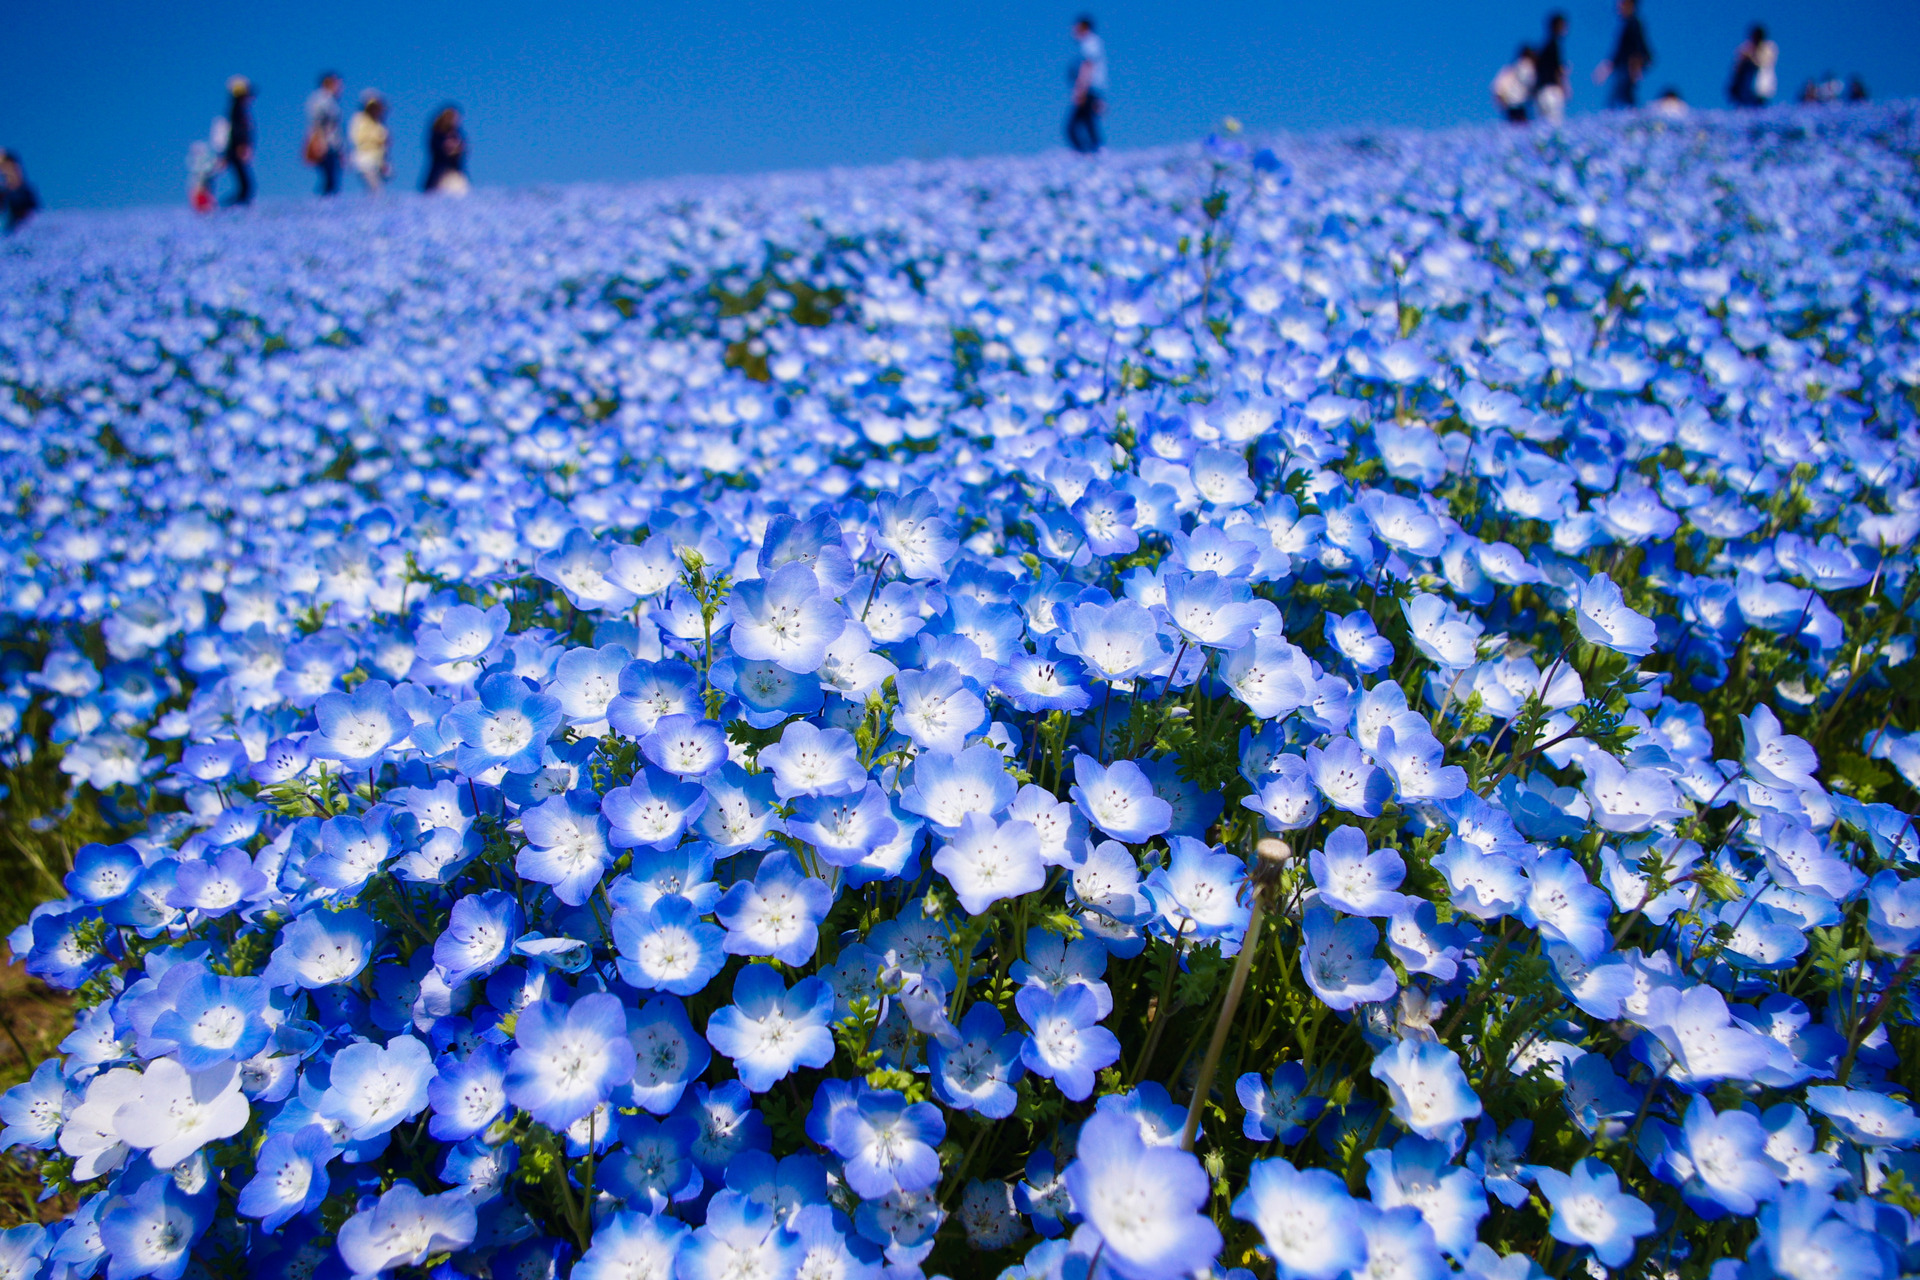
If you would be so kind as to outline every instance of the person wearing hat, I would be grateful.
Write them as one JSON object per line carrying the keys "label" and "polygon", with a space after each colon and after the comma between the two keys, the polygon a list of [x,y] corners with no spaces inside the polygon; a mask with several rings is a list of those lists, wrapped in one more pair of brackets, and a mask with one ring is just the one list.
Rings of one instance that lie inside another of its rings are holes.
{"label": "person wearing hat", "polygon": [[230,205],[250,205],[254,194],[254,184],[251,169],[255,138],[251,109],[254,91],[248,77],[235,75],[227,82],[230,98],[227,135],[223,158],[235,177],[235,189],[226,203]]}

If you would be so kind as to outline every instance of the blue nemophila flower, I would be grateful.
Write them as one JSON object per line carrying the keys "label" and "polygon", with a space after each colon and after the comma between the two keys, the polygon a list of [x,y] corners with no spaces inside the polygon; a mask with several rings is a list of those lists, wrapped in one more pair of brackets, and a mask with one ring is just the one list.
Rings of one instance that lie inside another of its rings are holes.
{"label": "blue nemophila flower", "polygon": [[372,959],[379,928],[371,917],[356,908],[337,912],[308,912],[297,917],[281,931],[280,942],[262,976],[271,986],[319,989],[354,980]]}
{"label": "blue nemophila flower", "polygon": [[357,893],[397,850],[399,842],[391,824],[392,809],[385,805],[374,805],[358,816],[342,815],[325,819],[319,827],[319,852],[308,858],[303,869],[306,876],[317,884],[344,894]]}
{"label": "blue nemophila flower", "polygon": [[612,935],[621,977],[640,990],[656,990],[682,996],[696,995],[725,964],[724,931],[718,926],[701,919],[694,903],[676,894],[661,895],[649,908],[615,910],[612,919]]}
{"label": "blue nemophila flower", "polygon": [[394,698],[391,684],[378,679],[365,681],[351,693],[330,692],[321,695],[313,707],[319,730],[303,744],[312,758],[339,761],[347,770],[364,771],[376,766],[391,746],[406,739],[412,731],[412,720]]}
{"label": "blue nemophila flower", "polygon": [[1005,757],[989,743],[980,743],[956,753],[932,750],[915,758],[910,783],[900,792],[900,807],[924,817],[941,835],[956,835],[969,814],[992,819],[1007,809],[1019,792],[1019,783],[1007,770]]}
{"label": "blue nemophila flower", "polygon": [[1463,1261],[1473,1250],[1480,1222],[1488,1213],[1487,1198],[1479,1179],[1468,1169],[1452,1164],[1453,1144],[1409,1135],[1388,1148],[1375,1148],[1364,1155],[1369,1168],[1367,1183],[1372,1204],[1385,1210],[1408,1204],[1418,1210],[1443,1252]]}
{"label": "blue nemophila flower", "polygon": [[893,714],[892,727],[904,734],[922,751],[959,753],[969,739],[988,723],[987,707],[973,683],[951,662],[938,662],[923,671],[903,670],[894,678],[898,702]]}
{"label": "blue nemophila flower", "polygon": [[1084,985],[1073,984],[1056,993],[1024,985],[1016,995],[1015,1006],[1030,1030],[1020,1052],[1023,1064],[1037,1075],[1053,1080],[1062,1093],[1072,1101],[1081,1101],[1091,1094],[1096,1074],[1120,1059],[1120,1044],[1112,1032],[1098,1024],[1099,1008],[1093,993]]}
{"label": "blue nemophila flower", "polygon": [[0,1134],[0,1146],[9,1149],[17,1145],[40,1150],[52,1148],[71,1109],[79,1103],[79,1098],[69,1090],[58,1060],[49,1058],[40,1064],[28,1080],[9,1089],[0,1098],[0,1120],[6,1127]]}
{"label": "blue nemophila flower", "polygon": [[609,1214],[597,1223],[591,1245],[575,1265],[572,1274],[578,1280],[629,1280],[647,1276],[672,1277],[676,1260],[690,1230],[686,1225],[655,1213],[624,1211]]}
{"label": "blue nemophila flower", "polygon": [[1069,513],[1078,525],[1088,548],[1096,556],[1126,555],[1139,547],[1139,537],[1135,527],[1137,506],[1132,495],[1103,480],[1096,480],[1071,504]]}
{"label": "blue nemophila flower", "polygon": [[763,1092],[801,1066],[822,1067],[834,1058],[834,1044],[828,1025],[834,1002],[832,990],[822,978],[803,978],[789,991],[771,965],[747,964],[735,979],[733,1003],[717,1011],[710,1020],[705,1033],[713,1047],[732,1061],[742,1083],[754,1092]]}
{"label": "blue nemophila flower", "polygon": [[860,763],[854,736],[842,728],[822,729],[799,719],[785,727],[780,741],[762,749],[757,758],[761,768],[772,772],[774,791],[783,801],[799,796],[836,796],[857,793],[867,782],[867,773]]}
{"label": "blue nemophila flower", "polygon": [[664,1121],[637,1115],[620,1117],[617,1126],[620,1149],[598,1166],[597,1187],[634,1207],[643,1207],[657,1216],[671,1205],[697,1198],[705,1187],[705,1179],[691,1153],[691,1140],[696,1128],[688,1118],[678,1117]]}
{"label": "blue nemophila flower", "polygon": [[671,995],[652,997],[643,1007],[628,1012],[628,1038],[635,1050],[635,1069],[632,1081],[614,1094],[620,1105],[632,1104],[660,1116],[676,1110],[689,1083],[702,1075],[712,1057],[707,1041],[695,1032],[680,1001]]}
{"label": "blue nemophila flower", "polygon": [[1344,1183],[1336,1174],[1324,1169],[1299,1170],[1282,1158],[1255,1161],[1249,1171],[1246,1189],[1233,1201],[1232,1215],[1257,1227],[1284,1280],[1333,1280],[1343,1273],[1360,1267],[1367,1257],[1367,1241]]}
{"label": "blue nemophila flower", "polygon": [[1402,603],[1402,610],[1415,646],[1426,658],[1445,670],[1458,671],[1471,666],[1478,657],[1478,644],[1485,625],[1474,616],[1462,612],[1438,596],[1423,593],[1415,595]]}
{"label": "blue nemophila flower", "polygon": [[385,1134],[426,1107],[436,1071],[429,1046],[411,1035],[400,1035],[383,1046],[369,1042],[356,1042],[338,1051],[331,1065],[328,1088],[315,1107],[319,1114],[343,1127],[354,1141],[362,1142]]}
{"label": "blue nemophila flower", "polygon": [[428,1124],[430,1134],[443,1141],[462,1142],[484,1132],[500,1115],[506,1104],[506,1052],[498,1045],[482,1043],[460,1057],[448,1055],[441,1058],[434,1078],[428,1087],[428,1100],[434,1112]]}
{"label": "blue nemophila flower", "polygon": [[240,1191],[235,1207],[240,1214],[260,1219],[262,1228],[271,1232],[293,1217],[314,1211],[328,1194],[330,1182],[325,1168],[338,1152],[323,1127],[314,1123],[292,1133],[270,1133],[255,1157],[255,1175]]}
{"label": "blue nemophila flower", "polygon": [[643,736],[663,717],[676,714],[703,714],[699,677],[691,666],[678,660],[664,660],[657,662],[635,661],[622,668],[619,677],[619,692],[608,705],[606,715],[611,728],[634,739]]}
{"label": "blue nemophila flower", "polygon": [[181,1189],[175,1178],[151,1177],[129,1192],[108,1197],[98,1216],[100,1240],[109,1258],[107,1274],[112,1280],[143,1276],[161,1280],[179,1280],[191,1262],[193,1246],[213,1221],[218,1197],[192,1195]]}
{"label": "blue nemophila flower", "polygon": [[978,813],[967,813],[959,828],[933,857],[933,865],[947,880],[968,914],[981,915],[995,903],[1041,890],[1046,881],[1046,868],[1042,861],[1038,831],[1029,823],[1015,820],[999,823]]}
{"label": "blue nemophila flower", "polygon": [[708,792],[695,782],[679,780],[651,766],[645,766],[635,774],[630,784],[609,790],[601,800],[601,812],[609,822],[609,841],[614,848],[628,849],[643,847],[668,848],[676,844],[691,822],[700,816],[708,801]]}
{"label": "blue nemophila flower", "polygon": [[64,886],[70,895],[90,903],[103,904],[117,900],[131,889],[143,866],[139,852],[127,844],[104,845],[95,843],[83,845],[74,856],[73,868],[64,879]]}
{"label": "blue nemophila flower", "polygon": [[1330,636],[1336,648],[1360,673],[1370,673],[1381,669],[1393,662],[1394,650],[1391,642],[1380,636],[1370,615],[1361,610],[1335,619],[1330,629]]}
{"label": "blue nemophila flower", "polygon": [[793,1274],[801,1259],[800,1242],[773,1209],[737,1192],[723,1189],[709,1203],[704,1224],[695,1230],[680,1251],[675,1274],[690,1280],[720,1280],[724,1277],[753,1275],[784,1276]]}
{"label": "blue nemophila flower", "polygon": [[1025,1036],[1007,1030],[999,1011],[984,1000],[971,1005],[958,1025],[959,1043],[950,1046],[936,1039],[927,1045],[932,1089],[941,1101],[958,1110],[971,1110],[991,1119],[1002,1119],[1011,1114],[1017,1102],[1015,1086],[1024,1069],[1020,1055]]}
{"label": "blue nemophila flower", "polygon": [[1138,603],[1124,599],[1111,604],[1092,602],[1076,604],[1065,610],[1064,632],[1059,642],[1061,648],[1080,659],[1091,674],[1105,681],[1128,681],[1156,667],[1172,653],[1153,616]]}
{"label": "blue nemophila flower", "polygon": [[1552,1207],[1549,1229],[1555,1239],[1567,1244],[1592,1248],[1596,1257],[1607,1266],[1623,1266],[1633,1255],[1636,1239],[1651,1233],[1656,1227],[1654,1212],[1642,1201],[1621,1189],[1616,1172],[1596,1159],[1588,1158],[1578,1162],[1568,1174],[1545,1166],[1534,1169],[1536,1181]]}
{"label": "blue nemophila flower", "polygon": [[625,646],[610,644],[597,649],[587,648],[570,649],[560,654],[554,665],[554,677],[547,690],[557,701],[566,720],[587,733],[604,724],[612,701],[621,692],[620,675],[633,659]]}
{"label": "blue nemophila flower", "polygon": [[900,829],[885,791],[870,781],[862,792],[838,796],[806,796],[796,799],[787,826],[789,834],[813,847],[820,860],[834,867],[853,866],[898,837]]}
{"label": "blue nemophila flower", "polygon": [[1881,1093],[1833,1086],[1820,1086],[1807,1090],[1807,1104],[1827,1118],[1849,1140],[1865,1147],[1905,1146],[1920,1137],[1920,1118],[1911,1107]]}
{"label": "blue nemophila flower", "polygon": [[1458,1058],[1448,1047],[1435,1041],[1402,1039],[1375,1058],[1369,1073],[1386,1085],[1393,1099],[1393,1116],[1411,1131],[1427,1139],[1456,1136],[1462,1123],[1481,1114],[1483,1104],[1470,1088]]}
{"label": "blue nemophila flower", "polygon": [[550,735],[559,727],[564,715],[557,699],[540,691],[530,682],[510,672],[495,670],[478,681],[478,698],[457,704],[443,719],[443,733],[459,747],[455,762],[462,773],[474,776],[503,765],[511,773],[532,773],[541,767],[541,752]]}
{"label": "blue nemophila flower", "polygon": [[723,945],[728,954],[772,957],[797,967],[811,958],[817,946],[819,925],[833,904],[833,891],[822,881],[806,873],[792,853],[781,851],[764,858],[752,881],[741,881],[728,890],[714,910],[726,932]]}
{"label": "blue nemophila flower", "polygon": [[695,907],[697,914],[708,914],[721,898],[722,888],[712,880],[716,851],[708,844],[691,842],[665,849],[643,849],[635,852],[627,873],[616,878],[608,887],[610,900],[616,908],[646,910],[666,895],[682,896]]}
{"label": "blue nemophila flower", "polygon": [[935,1149],[947,1132],[939,1108],[929,1103],[909,1103],[898,1092],[862,1089],[852,1105],[836,1112],[830,1124],[829,1145],[845,1162],[842,1173],[849,1187],[862,1198],[877,1198],[895,1191],[919,1192],[934,1186],[940,1179],[940,1161]]}
{"label": "blue nemophila flower", "polygon": [[1651,1155],[1655,1174],[1679,1187],[1688,1206],[1707,1220],[1731,1215],[1752,1215],[1761,1203],[1776,1196],[1781,1186],[1773,1164],[1766,1158],[1767,1134],[1757,1115],[1737,1109],[1717,1113],[1704,1096],[1695,1095],[1678,1130],[1662,1125],[1642,1135],[1641,1144]]}
{"label": "blue nemophila flower", "polygon": [[611,825],[602,812],[602,801],[590,791],[576,790],[552,797],[521,813],[520,823],[529,843],[516,855],[515,870],[525,879],[552,886],[555,897],[572,907],[584,904],[613,858],[610,841]]}
{"label": "blue nemophila flower", "polygon": [[1244,1110],[1243,1131],[1248,1138],[1262,1142],[1278,1141],[1284,1144],[1296,1142],[1305,1135],[1307,1127],[1325,1107],[1325,1100],[1307,1092],[1308,1078],[1304,1064],[1295,1061],[1283,1063],[1265,1080],[1257,1072],[1248,1072],[1239,1077],[1235,1085],[1236,1094]]}
{"label": "blue nemophila flower", "polygon": [[1092,824],[1106,834],[1127,843],[1141,843],[1168,830],[1172,820],[1172,806],[1155,794],[1150,781],[1135,761],[1123,760],[1104,767],[1090,755],[1080,754],[1074,760],[1075,785],[1069,788],[1070,796]]}
{"label": "blue nemophila flower", "polygon": [[1156,927],[1183,940],[1222,940],[1235,950],[1249,918],[1249,908],[1240,903],[1240,891],[1247,874],[1244,862],[1223,850],[1187,836],[1173,836],[1170,840],[1171,855],[1166,865],[1152,870],[1142,885],[1157,914]]}
{"label": "blue nemophila flower", "polygon": [[265,1047],[274,1030],[267,1020],[270,987],[258,978],[229,978],[202,972],[174,993],[174,1006],[155,1019],[150,1034],[178,1045],[173,1054],[189,1072],[204,1071],[223,1062],[250,1059]]}
{"label": "blue nemophila flower", "polygon": [[618,998],[602,991],[581,996],[568,1006],[546,1003],[532,1004],[521,1010],[514,1031],[516,1047],[507,1065],[506,1090],[510,1103],[529,1112],[537,1122],[557,1130],[568,1127],[606,1101],[614,1089],[630,1081],[635,1071],[635,1052],[626,1035],[626,1016]]}
{"label": "blue nemophila flower", "polygon": [[268,891],[267,877],[258,870],[243,848],[231,847],[222,850],[212,862],[195,859],[181,860],[176,870],[174,884],[165,896],[169,905],[198,912],[204,917],[216,918],[229,914],[246,902],[258,899]]}
{"label": "blue nemophila flower", "polygon": [[478,1231],[478,1215],[473,1198],[459,1188],[428,1197],[407,1181],[399,1181],[382,1195],[376,1204],[354,1215],[340,1228],[338,1242],[340,1257],[355,1275],[375,1275],[400,1266],[421,1266],[430,1257],[463,1249],[472,1244]]}
{"label": "blue nemophila flower", "polygon": [[[844,660],[843,647],[858,625],[851,623],[828,649],[820,675],[790,672],[772,661],[753,661],[732,657],[715,661],[708,674],[714,687],[738,698],[743,718],[754,728],[769,728],[797,716],[811,716],[823,709],[823,680],[830,672],[849,685],[840,692],[851,693],[856,680]],[[868,654],[885,669],[872,683],[876,684],[895,669],[883,660]],[[854,657],[851,665],[865,674],[869,667]]]}
{"label": "blue nemophila flower", "polygon": [[695,823],[697,834],[724,854],[765,847],[772,832],[780,830],[781,820],[777,811],[772,777],[767,772],[749,775],[737,764],[729,763],[703,780],[705,798]]}
{"label": "blue nemophila flower", "polygon": [[1370,763],[1357,741],[1345,736],[1337,736],[1330,739],[1324,748],[1308,747],[1305,753],[1307,769],[1316,787],[1333,807],[1362,817],[1377,817],[1392,794],[1392,782],[1388,774]]}
{"label": "blue nemophila flower", "polygon": [[1250,584],[1211,573],[1184,574],[1174,572],[1164,577],[1166,616],[1188,644],[1234,651],[1249,643],[1255,628],[1272,619],[1277,626],[1278,609],[1269,601],[1252,597]]}
{"label": "blue nemophila flower", "polygon": [[1406,875],[1405,863],[1395,849],[1385,848],[1369,852],[1365,834],[1359,827],[1340,826],[1328,834],[1323,848],[1309,853],[1309,869],[1322,902],[1349,915],[1384,917],[1394,915],[1408,905],[1407,896],[1396,891]]}
{"label": "blue nemophila flower", "polygon": [[443,971],[449,986],[488,975],[508,958],[513,942],[523,932],[524,916],[515,896],[500,889],[465,896],[453,904],[447,926],[435,942],[432,959]]}
{"label": "blue nemophila flower", "polygon": [[772,661],[791,672],[810,673],[820,668],[827,646],[838,636],[848,620],[844,609],[822,590],[811,568],[798,562],[785,564],[766,577],[736,583],[730,596],[731,642],[735,652],[747,659]]}
{"label": "blue nemophila flower", "polygon": [[1209,1197],[1208,1178],[1194,1155],[1174,1147],[1150,1147],[1142,1141],[1137,1124],[1125,1117],[1098,1112],[1081,1127],[1074,1162],[1063,1175],[1076,1207],[1103,1246],[1102,1256],[1117,1273],[1134,1280],[1194,1272],[1210,1267],[1224,1242],[1217,1226],[1200,1212]]}
{"label": "blue nemophila flower", "polygon": [[661,717],[639,744],[647,760],[664,771],[683,778],[698,778],[717,771],[728,760],[728,745],[724,730],[712,721],[683,715]]}
{"label": "blue nemophila flower", "polygon": [[1308,909],[1302,923],[1302,974],[1318,998],[1330,1008],[1342,1012],[1358,1005],[1388,999],[1399,988],[1391,967],[1375,955],[1380,939],[1379,926],[1366,919],[1338,919],[1323,905],[1315,904]]}
{"label": "blue nemophila flower", "polygon": [[1607,574],[1595,574],[1580,587],[1575,620],[1582,636],[1592,643],[1634,657],[1644,657],[1651,653],[1656,642],[1656,630],[1651,620],[1627,606],[1618,587]]}

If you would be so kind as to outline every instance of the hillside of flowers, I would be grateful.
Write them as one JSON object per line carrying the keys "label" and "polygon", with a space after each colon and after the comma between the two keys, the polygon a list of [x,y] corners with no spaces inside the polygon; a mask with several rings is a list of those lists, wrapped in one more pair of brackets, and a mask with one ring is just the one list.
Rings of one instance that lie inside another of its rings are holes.
{"label": "hillside of flowers", "polygon": [[0,246],[0,821],[15,844],[82,833],[51,869],[66,888],[10,936],[27,972],[74,995],[72,1035],[0,1104],[4,1143],[70,1211],[0,1233],[0,1277],[517,1278],[1507,1280],[1885,1280],[1920,1272],[1920,662],[1920,119],[1898,104],[1512,130],[1250,142],[1234,132],[1170,151],[377,201],[50,217]]}

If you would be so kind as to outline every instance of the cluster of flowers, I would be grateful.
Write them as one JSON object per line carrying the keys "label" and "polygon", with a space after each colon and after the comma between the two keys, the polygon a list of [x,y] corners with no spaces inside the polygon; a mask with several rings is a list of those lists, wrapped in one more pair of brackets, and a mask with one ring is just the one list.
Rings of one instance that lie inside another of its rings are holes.
{"label": "cluster of flowers", "polygon": [[0,1099],[1,1142],[32,1154],[71,1216],[0,1234],[5,1276],[861,1277],[1526,1279],[1579,1266],[1730,1280],[1885,1280],[1920,1269],[1920,1031],[1912,998],[1920,935],[1914,541],[1920,530],[1913,112],[1899,108],[1286,144],[1283,156],[1224,141],[1084,165],[1059,158],[263,215],[255,221],[58,220],[0,262],[0,476],[22,513],[7,535],[0,708],[13,778],[58,768],[77,807],[112,827],[11,940],[30,972],[81,997],[64,1053]]}

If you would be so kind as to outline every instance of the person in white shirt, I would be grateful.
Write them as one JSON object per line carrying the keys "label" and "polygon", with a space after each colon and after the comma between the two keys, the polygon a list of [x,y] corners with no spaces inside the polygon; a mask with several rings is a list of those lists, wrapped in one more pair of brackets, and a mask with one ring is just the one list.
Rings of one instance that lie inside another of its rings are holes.
{"label": "person in white shirt", "polygon": [[1079,50],[1079,57],[1072,74],[1072,107],[1067,124],[1068,144],[1077,152],[1088,154],[1097,153],[1103,144],[1097,119],[1104,110],[1104,99],[1107,89],[1107,69],[1103,43],[1095,31],[1092,18],[1083,14],[1075,23],[1071,31]]}

